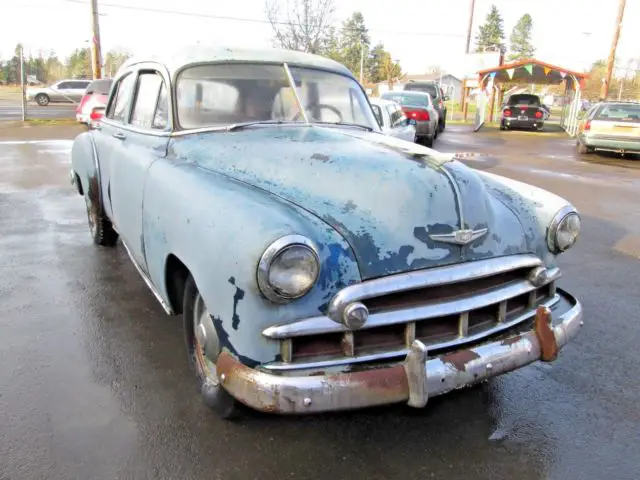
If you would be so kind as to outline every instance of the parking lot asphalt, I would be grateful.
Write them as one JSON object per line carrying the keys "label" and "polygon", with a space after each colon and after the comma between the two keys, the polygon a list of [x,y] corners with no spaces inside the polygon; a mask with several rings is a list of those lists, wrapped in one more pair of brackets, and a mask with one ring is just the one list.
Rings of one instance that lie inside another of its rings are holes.
{"label": "parking lot asphalt", "polygon": [[[58,119],[75,118],[75,105],[68,103],[53,103],[45,107],[41,107],[36,104],[29,102],[26,109],[26,115],[27,119]],[[22,109],[19,98],[15,99],[0,99],[0,123],[4,121],[14,121],[21,120],[22,116]]]}
{"label": "parking lot asphalt", "polygon": [[638,479],[640,462],[640,304],[637,284],[640,275],[640,171],[633,161],[594,156],[588,161],[576,155],[573,141],[564,136],[519,132],[472,134],[467,127],[449,126],[434,148],[464,154],[466,164],[541,186],[571,200],[583,214],[583,233],[577,246],[559,260],[564,276],[560,284],[583,301],[585,327],[554,364],[535,364],[481,385],[431,400],[423,411],[401,406],[304,417],[283,417],[251,413],[235,424],[220,420],[203,405],[187,362],[179,318],[166,316],[133,267],[121,246],[114,249],[95,248],[90,242],[82,199],[71,191],[67,177],[71,139],[80,130],[74,127],[0,128],[0,480],[57,479],[261,479],[470,479]]}

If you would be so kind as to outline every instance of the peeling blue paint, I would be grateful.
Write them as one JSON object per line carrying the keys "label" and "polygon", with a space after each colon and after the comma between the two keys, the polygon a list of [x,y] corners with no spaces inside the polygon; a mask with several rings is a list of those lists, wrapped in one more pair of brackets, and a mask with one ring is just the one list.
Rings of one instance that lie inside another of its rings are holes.
{"label": "peeling blue paint", "polygon": [[237,331],[240,323],[240,318],[237,312],[237,309],[239,301],[244,298],[245,294],[244,290],[240,289],[236,284],[235,278],[233,276],[228,279],[229,283],[235,287],[235,290],[233,298],[233,305],[232,324],[232,328]]}
{"label": "peeling blue paint", "polygon": [[234,347],[229,340],[229,336],[222,324],[223,322],[219,317],[211,316],[213,324],[217,334],[221,351],[227,350],[242,362],[246,366],[253,368],[261,363],[249,357],[240,354]]}

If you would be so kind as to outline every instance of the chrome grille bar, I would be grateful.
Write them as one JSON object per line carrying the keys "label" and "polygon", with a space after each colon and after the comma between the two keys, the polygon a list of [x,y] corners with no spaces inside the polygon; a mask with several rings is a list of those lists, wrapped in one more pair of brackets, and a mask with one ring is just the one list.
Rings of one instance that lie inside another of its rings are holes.
{"label": "chrome grille bar", "polygon": [[[271,371],[279,371],[283,372],[297,370],[337,367],[346,365],[376,361],[377,362],[399,358],[405,358],[410,349],[405,346],[405,348],[349,357],[341,357],[310,361],[295,361],[290,363],[280,362],[275,362],[263,365],[260,368]],[[510,320],[497,324],[491,329],[461,338],[427,345],[430,354],[436,354],[442,350],[464,345],[471,342],[475,342],[500,333],[530,319],[535,316],[536,310],[531,310],[517,316]],[[560,301],[560,296],[556,293],[554,296],[541,303],[541,305],[551,308]]]}
{"label": "chrome grille bar", "polygon": [[[435,301],[412,307],[383,311],[371,314],[367,322],[361,329],[365,329],[414,321],[459,314],[463,312],[477,309],[505,301],[513,297],[530,293],[535,294],[536,287],[527,280],[518,280],[507,283],[503,286],[489,290],[483,293],[460,297],[453,300]],[[277,339],[348,331],[347,327],[343,324],[335,322],[325,315],[301,320],[285,325],[269,327],[262,332],[265,337],[272,339]],[[547,283],[554,281],[561,276],[559,268],[549,270]]]}

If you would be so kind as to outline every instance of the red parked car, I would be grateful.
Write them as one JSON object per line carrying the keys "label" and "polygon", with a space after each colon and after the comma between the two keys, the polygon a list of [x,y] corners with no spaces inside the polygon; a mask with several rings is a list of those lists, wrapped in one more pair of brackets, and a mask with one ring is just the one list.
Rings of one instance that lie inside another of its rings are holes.
{"label": "red parked car", "polygon": [[106,106],[110,89],[112,84],[112,79],[99,79],[91,82],[76,109],[76,118],[78,122],[89,125],[92,118],[90,118],[92,112],[95,107],[102,106]]}

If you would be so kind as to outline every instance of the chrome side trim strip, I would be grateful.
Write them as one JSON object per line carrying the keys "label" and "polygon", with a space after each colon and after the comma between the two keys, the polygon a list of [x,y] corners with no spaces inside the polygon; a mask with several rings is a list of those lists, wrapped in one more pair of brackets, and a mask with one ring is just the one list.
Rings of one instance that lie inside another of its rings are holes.
{"label": "chrome side trim strip", "polygon": [[[372,354],[362,355],[351,357],[342,357],[312,362],[294,362],[290,363],[278,362],[263,365],[259,368],[271,371],[286,371],[325,368],[375,361],[383,361],[406,356],[409,352],[410,348],[405,348],[397,350],[388,351]],[[436,354],[441,350],[474,342],[499,333],[527,320],[535,316],[536,310],[534,309],[518,316],[510,321],[501,323],[496,327],[492,329],[462,338],[440,343],[427,345],[430,354]],[[540,305],[550,308],[554,306],[560,301],[560,295],[557,294]]]}
{"label": "chrome side trim strip", "polygon": [[128,255],[136,269],[150,290],[168,315],[174,315],[172,308],[164,301],[159,293],[151,281],[141,268],[133,257],[130,251],[125,242],[124,242],[121,237],[121,241]]}
{"label": "chrome side trim strip", "polygon": [[[361,329],[366,329],[395,324],[404,323],[457,314],[468,311],[499,303],[520,295],[532,292],[537,288],[527,280],[512,282],[504,286],[493,289],[481,294],[477,294],[443,302],[437,301],[409,308],[385,311],[371,314],[367,322]],[[327,316],[318,316],[279,326],[272,326],[265,329],[262,333],[266,338],[277,339],[331,333],[337,333],[349,330],[344,324],[335,322]],[[559,278],[561,273],[557,267],[548,271],[547,284]]]}
{"label": "chrome side trim strip", "polygon": [[462,263],[454,265],[433,268],[388,276],[348,286],[339,291],[332,299],[329,305],[327,314],[330,319],[337,322],[341,321],[344,309],[352,302],[399,292],[439,285],[454,283],[482,278],[522,268],[536,267],[543,264],[537,256],[530,254],[523,254]]}

